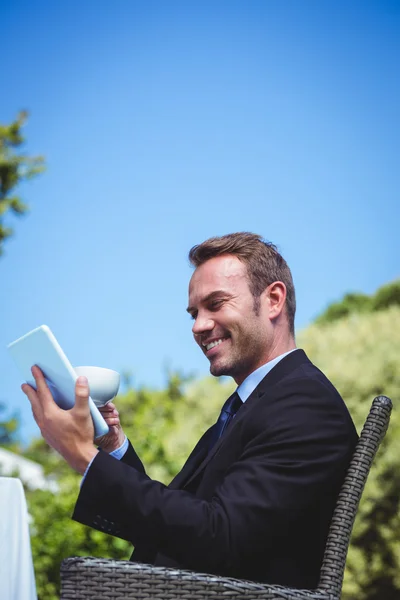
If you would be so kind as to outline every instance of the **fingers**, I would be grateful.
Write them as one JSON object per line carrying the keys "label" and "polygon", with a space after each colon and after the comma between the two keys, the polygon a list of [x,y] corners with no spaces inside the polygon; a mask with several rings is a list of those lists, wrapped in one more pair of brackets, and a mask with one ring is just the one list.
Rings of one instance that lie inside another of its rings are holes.
{"label": "fingers", "polygon": [[118,415],[118,411],[116,409],[115,405],[111,402],[110,402],[105,405],[101,406],[98,407],[100,412],[104,415],[109,413],[116,412]]}
{"label": "fingers", "polygon": [[118,417],[104,417],[105,422],[106,422],[109,427],[115,426],[119,426],[120,425],[120,421]]}
{"label": "fingers", "polygon": [[24,393],[28,398],[31,404],[32,410],[33,415],[35,420],[38,425],[42,414],[42,408],[38,396],[37,392],[31,386],[27,384],[22,384],[21,388]]}
{"label": "fingers", "polygon": [[28,384],[24,384],[20,387],[31,403],[33,415],[39,427],[42,420],[43,413],[49,406],[54,405],[53,399],[41,369],[35,365],[32,367],[31,371],[36,383],[36,390]]}
{"label": "fingers", "polygon": [[76,381],[75,386],[75,402],[74,411],[77,413],[81,413],[85,414],[89,411],[88,400],[90,392],[87,378],[83,376],[79,376]]}
{"label": "fingers", "polygon": [[37,396],[39,397],[41,405],[44,407],[54,403],[53,398],[41,369],[36,365],[32,367],[31,371],[34,378],[35,379]]}
{"label": "fingers", "polygon": [[119,426],[120,424],[119,414],[117,410],[113,409],[114,410],[104,413],[102,413],[107,425],[112,426]]}
{"label": "fingers", "polygon": [[119,425],[120,423],[119,417],[119,413],[114,404],[110,402],[106,405],[99,407],[99,410],[106,422],[109,426],[115,425]]}

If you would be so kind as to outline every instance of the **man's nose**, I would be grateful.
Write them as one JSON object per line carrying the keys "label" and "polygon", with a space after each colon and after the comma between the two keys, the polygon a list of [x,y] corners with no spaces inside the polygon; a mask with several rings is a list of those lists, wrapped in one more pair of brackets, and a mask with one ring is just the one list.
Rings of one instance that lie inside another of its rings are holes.
{"label": "man's nose", "polygon": [[208,316],[202,316],[198,314],[193,325],[192,330],[193,334],[196,336],[206,332],[211,331],[214,327],[214,320]]}

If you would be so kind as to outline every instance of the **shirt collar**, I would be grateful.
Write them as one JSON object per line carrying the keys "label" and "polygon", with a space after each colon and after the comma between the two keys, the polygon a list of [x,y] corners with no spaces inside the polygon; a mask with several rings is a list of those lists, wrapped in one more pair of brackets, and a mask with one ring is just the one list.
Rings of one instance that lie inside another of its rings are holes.
{"label": "shirt collar", "polygon": [[296,348],[282,354],[270,361],[260,367],[254,371],[240,384],[236,390],[239,396],[243,403],[247,400],[250,395],[261,381],[272,369],[281,360],[286,356],[297,349]]}

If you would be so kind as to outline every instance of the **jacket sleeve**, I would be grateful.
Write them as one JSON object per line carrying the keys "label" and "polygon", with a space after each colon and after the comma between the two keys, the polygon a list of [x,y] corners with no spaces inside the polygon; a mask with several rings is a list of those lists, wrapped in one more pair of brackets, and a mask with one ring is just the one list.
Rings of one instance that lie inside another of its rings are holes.
{"label": "jacket sleeve", "polygon": [[[189,568],[211,572],[231,572],[250,553],[260,549],[264,551],[273,546],[277,538],[301,521],[306,513],[314,508],[325,494],[337,494],[355,442],[343,412],[332,399],[331,394],[322,384],[300,380],[298,384],[282,390],[276,398],[261,405],[251,418],[242,419],[243,425],[240,430],[241,447],[237,459],[225,469],[210,499],[204,500],[184,490],[171,489],[157,481],[152,480],[139,468],[116,460],[104,453],[98,453],[82,486],[73,518],[83,523],[131,541],[135,546],[151,544],[161,552]],[[233,433],[228,431],[223,444],[233,443]]]}
{"label": "jacket sleeve", "polygon": [[128,446],[127,450],[121,459],[121,463],[122,462],[137,470],[138,472],[145,473],[145,469],[139,457],[133,447],[130,441],[128,439]]}

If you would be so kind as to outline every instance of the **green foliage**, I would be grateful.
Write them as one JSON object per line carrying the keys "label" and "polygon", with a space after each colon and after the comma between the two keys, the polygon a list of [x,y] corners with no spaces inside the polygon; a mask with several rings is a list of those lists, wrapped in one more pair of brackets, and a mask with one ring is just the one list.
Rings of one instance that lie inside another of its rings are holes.
{"label": "green foliage", "polygon": [[395,305],[400,306],[400,280],[387,284],[378,289],[378,290],[372,299],[372,310],[383,310],[391,306]]}
{"label": "green foliage", "polygon": [[[389,308],[382,309],[384,300],[379,300],[379,311],[351,310],[346,316],[329,323],[316,323],[298,336],[298,343],[335,384],[345,399],[358,429],[362,427],[374,396],[383,393],[393,398],[394,408],[389,430],[373,467],[359,508],[348,558],[344,584],[343,600],[394,600],[400,598],[400,454],[397,447],[400,434],[400,412],[396,407],[400,385],[400,308],[389,301]],[[170,374],[168,383],[163,390],[131,389],[117,397],[116,401],[124,428],[152,478],[167,483],[179,470],[203,431],[217,419],[221,405],[234,387],[232,382],[208,377],[198,380],[187,380],[176,374]],[[129,543],[93,530],[72,521],[70,517],[79,491],[80,478],[41,440],[35,440],[25,452],[25,456],[42,464],[46,473],[57,479],[60,487],[56,495],[48,491],[26,491],[29,509],[32,516],[32,547],[39,600],[55,600],[59,593],[59,569],[62,558],[77,555],[88,555],[127,559],[132,549]],[[389,292],[382,293],[382,298],[396,298],[395,284],[389,284]]]}
{"label": "green foliage", "polygon": [[400,385],[400,308],[395,305],[384,311],[369,313],[353,313],[339,321],[323,326],[316,324],[310,327],[299,336],[298,344],[305,349],[309,356],[327,375],[340,391],[347,404],[359,431],[364,421],[373,398],[377,395],[383,394],[392,398],[394,406],[389,430],[378,454],[367,483],[356,520],[347,562],[342,600],[394,600],[400,598],[400,455],[397,442],[400,438],[400,413],[398,405]]}
{"label": "green foliage", "polygon": [[31,157],[20,151],[25,141],[21,131],[24,124],[28,116],[28,112],[24,111],[18,115],[17,119],[8,125],[0,124],[0,255],[2,255],[4,240],[13,234],[12,228],[4,226],[4,215],[9,211],[15,215],[22,215],[27,211],[28,207],[15,192],[17,187],[22,183],[34,177],[44,170],[44,158],[39,156]]}
{"label": "green foliage", "polygon": [[59,479],[60,488],[57,494],[53,494],[49,491],[36,490],[34,491],[26,490],[27,503],[33,520],[31,527],[31,541],[36,583],[39,600],[59,600],[59,574],[61,561],[68,556],[87,555],[123,559],[129,557],[130,544],[126,541],[108,536],[72,521],[71,517],[76,499],[79,492],[80,477],[70,471]]}
{"label": "green foliage", "polygon": [[342,301],[333,303],[329,306],[323,314],[316,319],[316,322],[321,323],[329,323],[347,316],[352,313],[359,312],[366,312],[371,310],[371,300],[367,295],[355,293],[349,293],[344,297]]}
{"label": "green foliage", "polygon": [[358,293],[347,293],[341,301],[330,304],[326,310],[314,321],[319,324],[328,324],[343,318],[352,314],[359,313],[371,312],[379,310],[384,310],[392,305],[400,306],[400,279],[380,287],[374,295],[370,296]]}
{"label": "green foliage", "polygon": [[169,377],[166,388],[162,390],[152,390],[145,388],[130,390],[116,399],[124,430],[133,443],[146,468],[147,473],[153,478],[167,484],[180,469],[191,450],[204,430],[216,420],[223,401],[231,391],[233,386],[231,382],[226,383],[211,377],[196,381],[187,381],[180,375],[172,373]]}
{"label": "green foliage", "polygon": [[[0,420],[0,446],[6,446],[9,450],[14,451],[18,448],[18,433],[19,421],[17,415],[11,415],[13,416],[3,414],[2,420]],[[5,413],[5,405],[0,403],[0,414]]]}
{"label": "green foliage", "polygon": [[[186,381],[181,376],[172,373],[164,390],[132,389],[125,394],[118,396],[115,402],[118,407],[125,432],[132,441],[150,476],[167,484],[179,470],[202,432],[216,420],[222,403],[232,389],[232,383],[222,383],[211,377],[198,381]],[[41,440],[37,439],[24,451],[24,456],[43,465],[46,474],[57,480],[60,486],[59,492],[54,495],[50,491],[26,490],[27,501],[32,520],[31,533],[32,549],[39,600],[56,600],[59,596],[59,570],[62,559],[71,556],[86,555],[124,559],[128,559],[133,547],[127,542],[91,529],[71,520],[71,516],[79,491],[81,477],[72,472],[63,460]]]}

